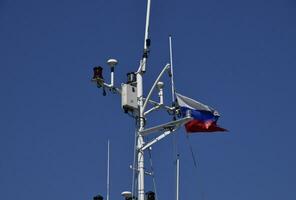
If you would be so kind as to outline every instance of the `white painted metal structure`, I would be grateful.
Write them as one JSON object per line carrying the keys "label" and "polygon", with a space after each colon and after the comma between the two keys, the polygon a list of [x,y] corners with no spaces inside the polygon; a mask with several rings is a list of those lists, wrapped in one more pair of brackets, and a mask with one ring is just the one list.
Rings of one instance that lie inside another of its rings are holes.
{"label": "white painted metal structure", "polygon": [[[143,56],[142,60],[141,60],[139,69],[137,72],[137,94],[139,110],[138,127],[137,143],[137,147],[138,151],[137,153],[138,181],[138,200],[144,200],[145,196],[144,178],[145,174],[144,167],[144,151],[139,149],[143,148],[144,143],[144,139],[142,135],[140,133],[144,128],[145,124],[144,120],[143,89],[143,76],[146,70],[147,58],[147,56]],[[144,45],[144,53],[148,51],[147,41],[149,36],[149,28],[150,12],[151,0],[147,0],[146,24],[145,28]]]}
{"label": "white painted metal structure", "polygon": [[[144,53],[139,65],[136,75],[137,109],[132,110],[137,121],[136,134],[137,134],[136,143],[136,165],[131,167],[137,174],[137,196],[135,197],[133,193],[126,191],[121,194],[126,198],[135,198],[139,200],[145,200],[145,174],[150,174],[145,171],[144,164],[145,150],[149,149],[151,146],[175,131],[181,126],[192,119],[190,113],[187,113],[187,116],[178,120],[174,119],[167,123],[148,128],[145,128],[145,117],[152,112],[161,109],[168,111],[171,115],[175,115],[178,110],[174,105],[175,99],[175,93],[172,64],[172,39],[170,35],[169,39],[170,63],[166,64],[156,79],[153,85],[148,93],[147,97],[144,97],[143,92],[143,76],[146,71],[150,40],[149,39],[149,26],[150,14],[151,0],[147,0],[146,20],[144,40]],[[121,95],[124,91],[114,86],[114,69],[118,61],[114,59],[110,59],[106,62],[111,68],[111,83],[109,84],[105,83],[103,79],[99,77],[95,77],[91,80],[97,83],[98,87],[106,88],[113,92]],[[171,78],[172,94],[172,105],[168,106],[164,105],[164,100],[163,91],[164,83],[159,81],[168,70]],[[176,171],[177,175],[176,179],[176,200],[179,200],[179,155],[176,161],[177,167]],[[109,200],[109,142],[108,140],[108,157],[107,180],[107,200]],[[158,88],[159,102],[150,99],[155,88]],[[144,141],[145,137],[152,133],[161,133],[150,141],[146,142]],[[146,109],[148,104],[153,106],[147,110]]]}

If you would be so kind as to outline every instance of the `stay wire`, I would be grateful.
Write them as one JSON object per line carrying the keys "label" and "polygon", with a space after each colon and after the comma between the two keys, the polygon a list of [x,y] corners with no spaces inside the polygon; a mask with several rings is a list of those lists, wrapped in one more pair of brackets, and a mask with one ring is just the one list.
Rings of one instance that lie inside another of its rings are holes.
{"label": "stay wire", "polygon": [[198,175],[198,168],[200,165],[200,163],[195,154],[193,150],[193,148],[189,139],[189,137],[190,136],[186,135],[187,143],[189,147],[191,154],[192,158],[195,168],[196,174],[195,172],[197,180],[199,180],[200,184],[199,184],[201,188],[201,198],[202,200],[206,200],[206,193],[203,185],[203,181],[201,175],[199,178]]}
{"label": "stay wire", "polygon": [[[180,156],[178,146],[178,131],[176,131],[173,138],[173,156],[174,160],[173,165],[175,165],[175,169],[174,173],[175,181],[176,199],[177,199],[177,196],[179,192],[178,190],[177,192],[178,188],[178,165],[177,167],[178,163],[178,159],[180,159]],[[174,121],[175,119],[175,115],[173,119]]]}
{"label": "stay wire", "polygon": [[190,136],[186,135],[187,143],[188,143],[191,154],[194,164],[195,168],[196,168],[196,170],[199,165],[199,161],[197,160],[193,150],[192,146],[190,142],[189,137]]}
{"label": "stay wire", "polygon": [[149,152],[148,150],[149,153],[150,167],[152,175],[153,184],[155,195],[156,200],[158,199],[158,197],[156,185],[155,175],[152,161],[151,149],[149,147]]}

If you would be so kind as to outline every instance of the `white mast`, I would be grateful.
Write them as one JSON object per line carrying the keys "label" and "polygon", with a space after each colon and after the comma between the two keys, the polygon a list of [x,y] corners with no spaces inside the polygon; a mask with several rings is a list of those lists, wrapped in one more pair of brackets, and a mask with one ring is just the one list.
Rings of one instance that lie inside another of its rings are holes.
{"label": "white mast", "polygon": [[[109,84],[105,83],[102,73],[102,67],[98,66],[94,68],[94,73],[92,81],[95,82],[98,88],[108,89],[110,92],[119,94],[122,98],[122,107],[126,113],[131,112],[136,119],[137,124],[136,131],[137,138],[136,139],[136,149],[135,156],[137,164],[135,169],[137,173],[137,189],[138,195],[134,197],[132,193],[127,191],[123,192],[122,195],[127,198],[137,198],[137,200],[145,200],[145,186],[144,181],[145,177],[144,160],[144,151],[151,146],[177,130],[181,126],[192,119],[189,112],[185,117],[176,120],[175,118],[171,121],[163,124],[148,128],[145,128],[145,117],[153,111],[163,109],[172,114],[176,113],[177,108],[173,105],[172,107],[164,105],[163,94],[163,82],[160,82],[160,79],[163,75],[172,65],[172,53],[171,36],[170,39],[170,64],[166,64],[155,81],[146,98],[143,95],[143,76],[146,70],[147,61],[149,52],[150,41],[149,36],[149,26],[150,14],[151,0],[147,0],[146,19],[144,41],[144,49],[142,58],[140,62],[140,65],[136,73],[136,86],[134,84],[134,77],[129,77],[133,80],[129,83],[123,84],[121,89],[114,86],[114,68],[118,61],[114,59],[110,59],[106,62],[111,68],[111,83]],[[109,148],[110,144],[108,139],[108,154],[107,177],[107,200],[109,200],[109,163],[110,159],[109,156],[110,152]],[[156,87],[156,85],[159,91],[159,102],[151,100],[151,94]],[[145,143],[143,138],[154,132],[160,133],[157,137]],[[171,69],[172,79],[172,97],[174,102],[174,94],[173,69]],[[145,112],[145,108],[149,102],[153,107]],[[136,87],[136,94],[133,90]],[[177,168],[179,168],[179,164],[177,164]],[[103,93],[104,97],[107,94]],[[178,179],[176,183],[179,183]],[[130,87],[131,91],[128,90]],[[177,196],[178,196],[178,189]]]}
{"label": "white mast", "polygon": [[150,11],[151,0],[147,0],[146,24],[145,28],[144,45],[144,52],[143,57],[141,61],[139,69],[137,72],[137,94],[139,111],[138,126],[137,152],[138,172],[138,200],[144,200],[145,196],[144,177],[145,174],[144,169],[144,150],[141,150],[144,144],[143,136],[139,133],[144,129],[145,124],[144,119],[143,98],[143,75],[146,70],[146,66],[148,50],[148,45],[147,45],[149,34],[148,36],[149,31],[149,27]]}

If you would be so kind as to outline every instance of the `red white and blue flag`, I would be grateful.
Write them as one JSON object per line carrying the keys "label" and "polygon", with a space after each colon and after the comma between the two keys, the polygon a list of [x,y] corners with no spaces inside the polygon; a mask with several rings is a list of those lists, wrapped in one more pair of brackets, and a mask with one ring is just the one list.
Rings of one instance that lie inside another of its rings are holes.
{"label": "red white and blue flag", "polygon": [[185,124],[186,131],[189,133],[196,132],[210,132],[223,131],[227,131],[226,129],[222,128],[217,125],[217,121],[220,116],[218,112],[212,108],[208,106],[197,101],[177,93],[176,94],[178,104],[180,107],[181,114],[184,118],[189,111],[193,119]]}

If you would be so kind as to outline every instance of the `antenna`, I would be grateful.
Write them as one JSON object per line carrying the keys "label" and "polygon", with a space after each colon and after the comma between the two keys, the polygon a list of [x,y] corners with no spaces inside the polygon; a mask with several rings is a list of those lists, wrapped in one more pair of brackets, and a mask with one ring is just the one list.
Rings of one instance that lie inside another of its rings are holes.
{"label": "antenna", "polygon": [[180,176],[180,161],[179,154],[177,155],[176,164],[176,200],[179,200],[179,184],[180,180],[179,182]]}
{"label": "antenna", "polygon": [[170,59],[170,64],[171,66],[170,70],[170,74],[169,74],[171,78],[172,96],[172,102],[174,105],[175,99],[175,94],[174,79],[173,63],[173,58],[172,43],[172,38],[170,34],[169,39],[169,43]]}
{"label": "antenna", "polygon": [[114,69],[115,67],[118,63],[119,62],[115,59],[109,59],[107,62],[107,63],[110,67],[111,71],[111,81],[110,86],[113,87],[114,87]]}
{"label": "antenna", "polygon": [[110,142],[108,138],[107,153],[107,193],[106,197],[107,195],[107,200],[109,200],[110,192],[109,184],[110,182],[110,174],[109,176],[110,170]]}
{"label": "antenna", "polygon": [[132,193],[128,191],[125,191],[120,194],[126,199],[124,200],[132,200],[133,196],[132,198]]}
{"label": "antenna", "polygon": [[145,34],[144,39],[144,46],[143,59],[142,72],[145,72],[146,70],[146,61],[148,57],[149,49],[151,42],[151,40],[149,38],[149,28],[150,14],[151,0],[147,0],[147,4],[146,17]]}
{"label": "antenna", "polygon": [[[171,66],[170,71],[171,83],[172,101],[172,106],[175,106],[175,94],[174,79],[173,62],[173,57],[172,42],[172,38],[170,34],[169,39],[169,44],[170,60],[170,64]],[[175,134],[174,140],[175,150],[177,155],[176,156],[176,200],[179,200],[179,191],[180,167],[180,157],[177,151],[177,134]],[[175,116],[174,117],[175,119]]]}

